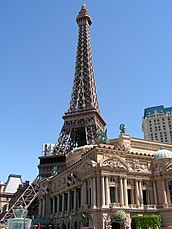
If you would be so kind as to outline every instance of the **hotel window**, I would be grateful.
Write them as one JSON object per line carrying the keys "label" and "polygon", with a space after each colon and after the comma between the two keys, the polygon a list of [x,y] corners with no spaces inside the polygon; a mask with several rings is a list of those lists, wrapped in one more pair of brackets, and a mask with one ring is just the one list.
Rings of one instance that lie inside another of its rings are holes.
{"label": "hotel window", "polygon": [[53,200],[54,199],[50,198],[50,212],[52,215],[53,211]]}
{"label": "hotel window", "polygon": [[143,195],[143,204],[146,205],[147,203],[147,191],[145,190],[142,191]]}
{"label": "hotel window", "polygon": [[153,140],[153,134],[151,134],[151,140]]}
{"label": "hotel window", "polygon": [[68,201],[68,193],[64,193],[64,211],[67,211]]}
{"label": "hotel window", "polygon": [[132,189],[127,189],[128,199],[128,204],[132,204],[131,197],[131,195]]}
{"label": "hotel window", "polygon": [[113,203],[115,202],[115,187],[110,187],[110,202]]}
{"label": "hotel window", "polygon": [[55,203],[54,209],[54,213],[57,213],[58,208],[57,203],[58,205],[58,201],[57,197],[54,197],[54,205]]}
{"label": "hotel window", "polygon": [[[78,210],[81,206],[81,188],[77,188],[76,191],[76,209]],[[91,189],[89,189],[90,192],[89,195],[91,201]]]}
{"label": "hotel window", "polygon": [[169,187],[170,200],[172,204],[172,181],[169,181],[168,185]]}
{"label": "hotel window", "polygon": [[63,211],[62,210],[62,195],[59,195],[59,212]]}
{"label": "hotel window", "polygon": [[70,191],[70,210],[74,209],[74,191]]}

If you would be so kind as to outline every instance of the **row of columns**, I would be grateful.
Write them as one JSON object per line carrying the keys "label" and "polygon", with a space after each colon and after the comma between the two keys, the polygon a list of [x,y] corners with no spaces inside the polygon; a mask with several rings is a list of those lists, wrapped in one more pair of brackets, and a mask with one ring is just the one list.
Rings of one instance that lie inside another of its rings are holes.
{"label": "row of columns", "polygon": [[91,184],[89,187],[86,182],[87,181],[83,181],[81,188],[81,206],[90,205],[93,207],[91,208],[95,208],[97,204],[96,193],[97,193],[96,178],[94,177],[92,178],[90,178]]}
{"label": "row of columns", "polygon": [[[72,208],[75,209],[84,206],[88,204],[92,206],[92,208],[96,208],[97,204],[97,192],[97,188],[98,184],[96,184],[97,180],[94,176],[90,181],[91,185],[88,187],[86,181],[83,181],[81,188],[80,205],[82,206],[77,206],[77,201],[79,201],[77,196],[77,192],[76,189],[73,189],[74,194],[73,195],[73,203]],[[119,202],[122,207],[128,207],[128,192],[127,177],[119,177],[119,184],[114,187],[115,189],[115,202],[117,203]],[[130,189],[130,200],[131,204],[135,204],[139,207],[143,207],[143,194],[142,181],[140,180],[135,179],[135,187],[134,189]],[[65,193],[60,194],[54,197],[52,201],[53,201],[53,213],[62,211],[63,213],[66,209],[68,211],[72,210],[70,205],[71,201],[70,190],[68,191],[67,204],[67,209],[64,208],[65,204]],[[102,207],[109,207],[110,201],[110,190],[108,176],[103,176],[101,177],[102,193]],[[163,206],[165,207],[169,204],[171,203],[169,191],[168,182],[164,182],[164,180],[163,179],[161,186],[162,184],[162,190]],[[153,204],[158,205],[157,190],[155,181],[153,181],[153,193],[149,190],[147,190],[147,204]],[[46,213],[48,202],[46,202],[46,198],[43,198],[41,202],[40,211],[40,212],[43,217]],[[61,202],[62,206],[60,208],[59,201],[59,196],[63,196],[60,198],[62,198]],[[58,209],[55,209],[55,205],[56,207]],[[55,201],[57,201],[56,205]]]}
{"label": "row of columns", "polygon": [[[86,205],[90,205],[93,207],[91,208],[96,208],[97,202],[96,194],[97,192],[96,178],[94,177],[92,178],[90,178],[90,186],[87,185],[86,181],[83,181],[82,183],[81,190],[80,188],[81,192],[80,199],[77,195],[77,189],[69,189],[67,192],[61,193],[56,196],[54,196],[50,202],[52,201],[52,203],[47,202],[45,196],[40,202],[40,210],[39,215],[44,216],[48,213],[46,212],[47,206],[47,204],[52,204],[52,213],[59,212],[70,211],[71,209],[71,191],[73,191],[74,192],[73,197],[73,209],[79,208]],[[65,193],[67,193],[67,209],[65,209]],[[61,202],[62,206],[61,207],[59,201],[60,197],[60,195],[62,199]],[[77,206],[77,202],[79,204],[80,201],[80,205],[81,206]],[[55,205],[56,207],[58,209],[55,209]],[[47,209],[51,209],[51,206],[50,208]],[[57,203],[54,202],[57,201]]]}
{"label": "row of columns", "polygon": [[[118,198],[119,196],[119,201],[122,207],[123,206],[128,207],[128,192],[127,177],[119,177],[119,182],[118,187],[116,184],[115,187],[115,202],[118,203]],[[143,207],[143,194],[142,181],[136,179],[135,182],[135,189],[131,189],[131,194],[130,198],[131,200],[131,204],[135,204],[140,207]],[[109,206],[110,202],[110,192],[109,187],[108,176],[102,176],[101,180],[102,188],[102,206],[105,207]],[[147,190],[147,202],[150,204],[157,204],[157,194],[156,190],[155,183],[153,183],[153,188],[154,194],[149,190]]]}
{"label": "row of columns", "polygon": [[[167,208],[169,204],[170,206],[171,204],[171,202],[169,188],[169,182],[170,181],[166,180],[162,179],[164,180],[159,180],[155,181],[158,183],[156,184],[154,180],[153,185],[153,187],[155,199],[155,203],[156,205],[161,204],[162,204],[164,208]],[[158,198],[156,188],[156,186],[157,184],[159,188],[159,186],[161,187],[159,195],[160,196],[158,201]],[[162,193],[162,197],[161,195],[161,192]]]}

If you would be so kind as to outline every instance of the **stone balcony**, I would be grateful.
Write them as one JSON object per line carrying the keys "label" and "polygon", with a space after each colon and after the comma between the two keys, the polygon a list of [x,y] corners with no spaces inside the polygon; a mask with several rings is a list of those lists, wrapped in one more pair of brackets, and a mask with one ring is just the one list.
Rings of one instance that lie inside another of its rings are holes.
{"label": "stone balcony", "polygon": [[120,203],[110,203],[112,204],[108,204],[110,205],[106,207],[109,208],[113,209],[118,208],[122,208],[137,209],[150,210],[155,209],[153,210],[157,209],[156,205],[146,204],[148,205],[139,206],[136,204],[130,204],[127,206],[125,206]]}

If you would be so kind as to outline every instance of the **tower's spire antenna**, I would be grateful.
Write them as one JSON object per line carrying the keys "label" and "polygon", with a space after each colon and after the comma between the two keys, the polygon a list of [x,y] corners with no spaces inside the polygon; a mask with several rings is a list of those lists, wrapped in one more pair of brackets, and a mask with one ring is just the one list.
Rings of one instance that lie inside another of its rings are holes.
{"label": "tower's spire antenna", "polygon": [[101,130],[101,132],[104,132],[105,121],[103,119],[100,114],[95,82],[94,73],[91,44],[90,39],[90,26],[92,23],[92,19],[89,13],[85,4],[83,4],[76,19],[79,29],[78,42],[76,60],[75,71],[72,92],[71,96],[70,103],[68,110],[63,117],[64,123],[57,144],[56,142],[55,152],[68,153],[72,148],[80,146],[92,144],[96,144],[98,140],[97,130]]}

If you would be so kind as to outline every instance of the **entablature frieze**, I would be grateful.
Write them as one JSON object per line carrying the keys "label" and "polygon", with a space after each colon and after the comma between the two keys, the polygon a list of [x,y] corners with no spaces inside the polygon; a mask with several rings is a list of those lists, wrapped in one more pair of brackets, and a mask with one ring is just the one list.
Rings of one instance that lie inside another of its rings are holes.
{"label": "entablature frieze", "polygon": [[167,149],[171,151],[172,150],[172,146],[170,147],[169,145],[161,143],[155,142],[142,142],[145,140],[141,141],[141,140],[139,141],[136,139],[137,140],[133,139],[131,141],[131,149],[134,148],[143,149],[147,150],[150,149],[151,151],[155,151],[159,150],[162,145]]}

